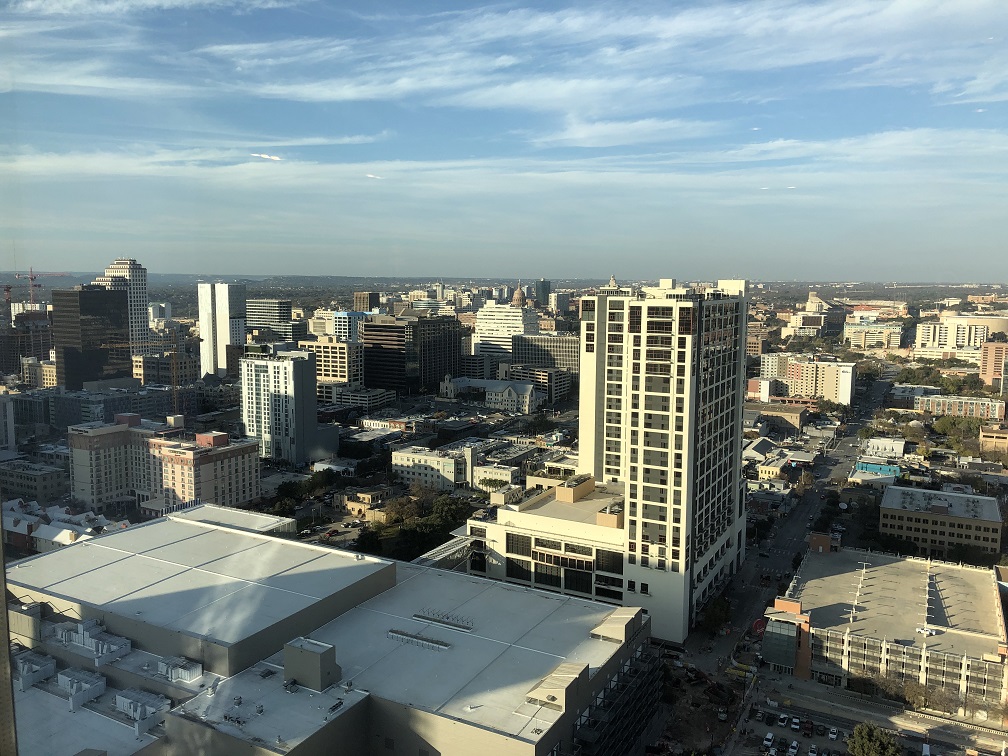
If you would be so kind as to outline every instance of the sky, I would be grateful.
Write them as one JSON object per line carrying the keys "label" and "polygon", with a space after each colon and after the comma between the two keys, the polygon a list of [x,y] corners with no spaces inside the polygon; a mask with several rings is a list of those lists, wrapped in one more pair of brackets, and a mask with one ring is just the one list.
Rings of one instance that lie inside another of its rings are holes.
{"label": "sky", "polygon": [[569,4],[281,0],[5,0],[0,12],[0,270],[98,270],[116,256],[134,256],[152,272],[434,276],[820,279],[1008,282],[1008,3],[1003,0],[772,0],[765,2],[581,2]]}

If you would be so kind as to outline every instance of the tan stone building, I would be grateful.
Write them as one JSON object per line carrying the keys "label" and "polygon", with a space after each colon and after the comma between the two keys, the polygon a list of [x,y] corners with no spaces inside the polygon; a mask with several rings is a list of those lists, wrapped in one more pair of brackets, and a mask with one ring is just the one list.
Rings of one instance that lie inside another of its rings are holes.
{"label": "tan stone building", "polygon": [[909,539],[917,544],[920,556],[945,558],[951,546],[972,546],[993,554],[1000,554],[1002,520],[997,500],[991,497],[893,486],[888,486],[880,504],[880,529],[882,533]]}

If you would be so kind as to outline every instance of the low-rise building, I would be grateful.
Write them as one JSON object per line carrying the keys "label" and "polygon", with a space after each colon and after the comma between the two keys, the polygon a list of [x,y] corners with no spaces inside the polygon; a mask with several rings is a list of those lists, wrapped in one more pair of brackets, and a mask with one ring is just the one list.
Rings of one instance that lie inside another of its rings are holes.
{"label": "low-rise building", "polygon": [[513,364],[501,363],[499,373],[499,378],[510,381],[518,381],[532,384],[545,398],[546,403],[554,404],[567,398],[570,393],[573,381],[571,373],[564,369],[553,367],[544,367],[521,364]]}
{"label": "low-rise building", "polygon": [[850,343],[852,349],[870,349],[875,348],[889,350],[899,349],[904,328],[901,323],[884,323],[870,322],[868,323],[848,323],[844,324],[843,338]]}
{"label": "low-rise building", "polygon": [[1008,453],[1008,427],[1000,425],[996,426],[981,426],[979,437],[980,448],[981,452],[993,452]]}
{"label": "low-rise building", "polygon": [[1000,554],[1002,519],[997,501],[992,497],[891,486],[885,490],[880,506],[880,531],[884,534],[893,535],[910,540],[917,544],[920,556],[945,558],[952,546],[972,547],[991,554]]}
{"label": "low-rise building", "polygon": [[450,399],[458,399],[481,404],[491,409],[523,414],[531,414],[537,411],[545,399],[545,394],[537,390],[532,383],[520,381],[484,380],[465,378],[447,378],[441,385],[441,395]]}
{"label": "low-rise building", "polygon": [[58,500],[69,491],[69,477],[65,468],[19,460],[15,460],[0,464],[0,489],[5,497],[33,500],[45,504]]}
{"label": "low-rise building", "polygon": [[393,450],[391,464],[393,472],[399,481],[407,486],[418,485],[441,491],[450,491],[465,485],[467,481],[467,467],[465,455],[461,450],[446,450],[438,449],[433,450],[419,446],[410,446]]}
{"label": "low-rise building", "polygon": [[895,409],[914,409],[917,398],[922,397],[936,395],[941,393],[941,388],[933,386],[894,383],[887,392],[884,402],[886,406]]}
{"label": "low-rise building", "polygon": [[917,558],[902,558],[874,552],[832,548],[829,534],[812,534],[811,547],[787,591],[766,612],[761,654],[774,671],[841,687],[880,684],[902,690],[906,684],[928,691],[929,698],[963,717],[967,704],[971,711],[997,712],[1008,695],[1008,656],[1003,609],[996,577],[992,570]]}
{"label": "low-rise building", "polygon": [[990,421],[1001,421],[1005,419],[1006,400],[983,397],[939,395],[930,396],[916,396],[914,402],[915,411],[929,413],[934,416],[972,417]]}

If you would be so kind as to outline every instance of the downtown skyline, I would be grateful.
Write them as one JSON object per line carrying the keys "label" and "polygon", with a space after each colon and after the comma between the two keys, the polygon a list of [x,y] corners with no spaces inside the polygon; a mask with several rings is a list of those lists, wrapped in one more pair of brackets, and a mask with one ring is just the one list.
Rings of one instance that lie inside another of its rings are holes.
{"label": "downtown skyline", "polygon": [[0,35],[5,36],[0,200],[0,269],[95,270],[115,255],[138,257],[154,274],[227,269],[251,275],[283,274],[504,276],[514,269],[555,278],[651,275],[673,269],[680,277],[823,278],[870,280],[1002,280],[1008,275],[1003,255],[1008,139],[1005,122],[1007,6],[996,2],[752,2],[565,6],[428,4],[421,14],[405,3],[345,4],[179,0],[25,0],[0,11]]}

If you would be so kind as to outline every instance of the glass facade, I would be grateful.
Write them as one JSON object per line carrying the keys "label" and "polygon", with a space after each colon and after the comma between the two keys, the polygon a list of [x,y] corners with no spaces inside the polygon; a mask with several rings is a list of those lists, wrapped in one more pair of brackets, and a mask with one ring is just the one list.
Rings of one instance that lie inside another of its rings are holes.
{"label": "glass facade", "polygon": [[129,316],[127,292],[123,290],[115,291],[96,286],[82,286],[75,290],[53,290],[53,333],[56,356],[57,384],[71,390],[80,390],[85,382],[132,377],[132,365],[129,335]]}

